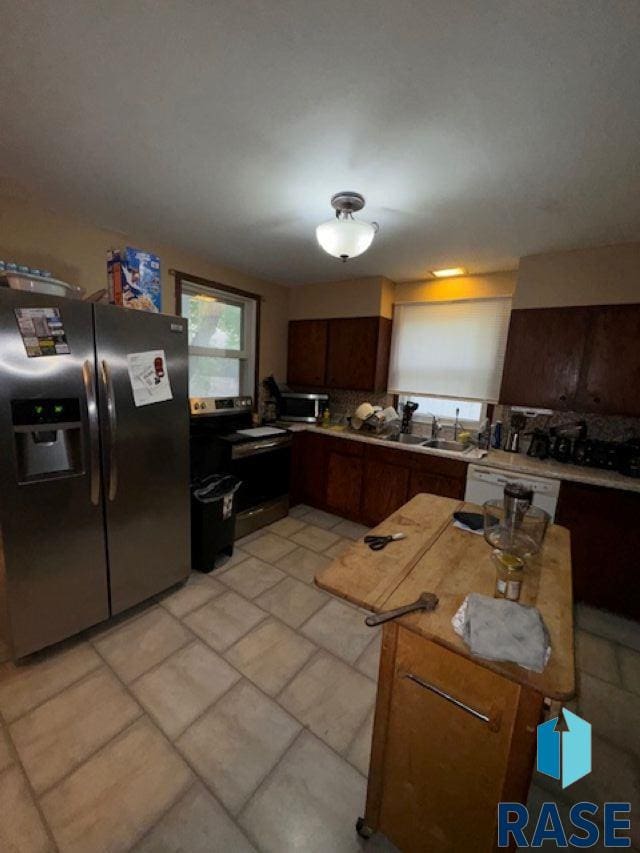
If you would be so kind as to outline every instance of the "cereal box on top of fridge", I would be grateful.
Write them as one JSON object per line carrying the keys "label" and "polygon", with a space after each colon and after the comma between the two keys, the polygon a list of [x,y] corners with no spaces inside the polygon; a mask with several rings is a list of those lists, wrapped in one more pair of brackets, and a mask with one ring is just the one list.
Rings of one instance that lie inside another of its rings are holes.
{"label": "cereal box on top of fridge", "polygon": [[131,308],[159,313],[161,309],[161,292],[160,259],[154,254],[130,247],[125,247],[118,250],[112,250],[108,255],[109,297],[111,302]]}

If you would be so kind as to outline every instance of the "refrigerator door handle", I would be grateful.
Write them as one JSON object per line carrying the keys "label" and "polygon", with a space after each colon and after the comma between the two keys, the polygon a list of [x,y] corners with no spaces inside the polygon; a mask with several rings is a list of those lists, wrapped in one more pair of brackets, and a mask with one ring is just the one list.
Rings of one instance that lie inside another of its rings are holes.
{"label": "refrigerator door handle", "polygon": [[113,501],[116,497],[118,485],[118,474],[116,445],[117,431],[117,420],[115,402],[110,368],[106,360],[101,360],[101,376],[103,384],[106,402],[109,426],[108,431],[108,500]]}
{"label": "refrigerator door handle", "polygon": [[82,370],[85,389],[89,428],[90,470],[90,493],[91,503],[96,506],[100,504],[100,471],[99,448],[99,430],[96,394],[93,378],[92,364],[91,360],[85,360]]}

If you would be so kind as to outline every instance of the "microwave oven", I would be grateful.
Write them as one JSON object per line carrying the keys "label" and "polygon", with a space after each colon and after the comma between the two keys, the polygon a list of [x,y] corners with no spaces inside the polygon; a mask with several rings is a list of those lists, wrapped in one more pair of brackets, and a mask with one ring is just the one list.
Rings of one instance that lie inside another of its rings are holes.
{"label": "microwave oven", "polygon": [[279,418],[285,421],[315,423],[322,418],[324,411],[328,408],[329,400],[328,394],[322,393],[302,393],[284,391],[280,393],[279,408]]}

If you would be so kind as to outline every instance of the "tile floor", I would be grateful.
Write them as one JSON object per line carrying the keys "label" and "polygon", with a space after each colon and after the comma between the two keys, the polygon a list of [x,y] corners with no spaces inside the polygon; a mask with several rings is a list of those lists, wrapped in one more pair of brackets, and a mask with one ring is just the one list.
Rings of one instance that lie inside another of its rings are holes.
{"label": "tile floor", "polygon": [[[394,850],[383,837],[365,843],[354,832],[354,819],[363,812],[381,634],[364,626],[362,612],[312,586],[314,573],[366,530],[329,513],[298,506],[286,518],[238,543],[233,558],[211,576],[196,574],[184,586],[19,666],[3,665],[0,676],[0,850],[27,853],[46,851],[128,851],[202,853],[259,851],[319,853]],[[565,792],[566,801],[629,799],[636,814],[640,811],[640,626],[597,611],[577,608],[577,660],[580,675],[579,712],[592,722],[594,733],[594,773]],[[558,797],[558,790],[537,775],[531,790],[532,803]],[[640,823],[633,828],[633,841],[640,849]]]}

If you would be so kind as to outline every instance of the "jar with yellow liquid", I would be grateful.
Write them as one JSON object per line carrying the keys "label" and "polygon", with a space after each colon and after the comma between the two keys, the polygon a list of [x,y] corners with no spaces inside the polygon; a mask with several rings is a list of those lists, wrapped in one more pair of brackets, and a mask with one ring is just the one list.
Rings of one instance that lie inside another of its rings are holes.
{"label": "jar with yellow liquid", "polygon": [[499,598],[504,598],[513,601],[518,601],[520,597],[521,593],[524,576],[524,560],[513,554],[495,549],[492,555],[496,570],[496,581],[494,597]]}

